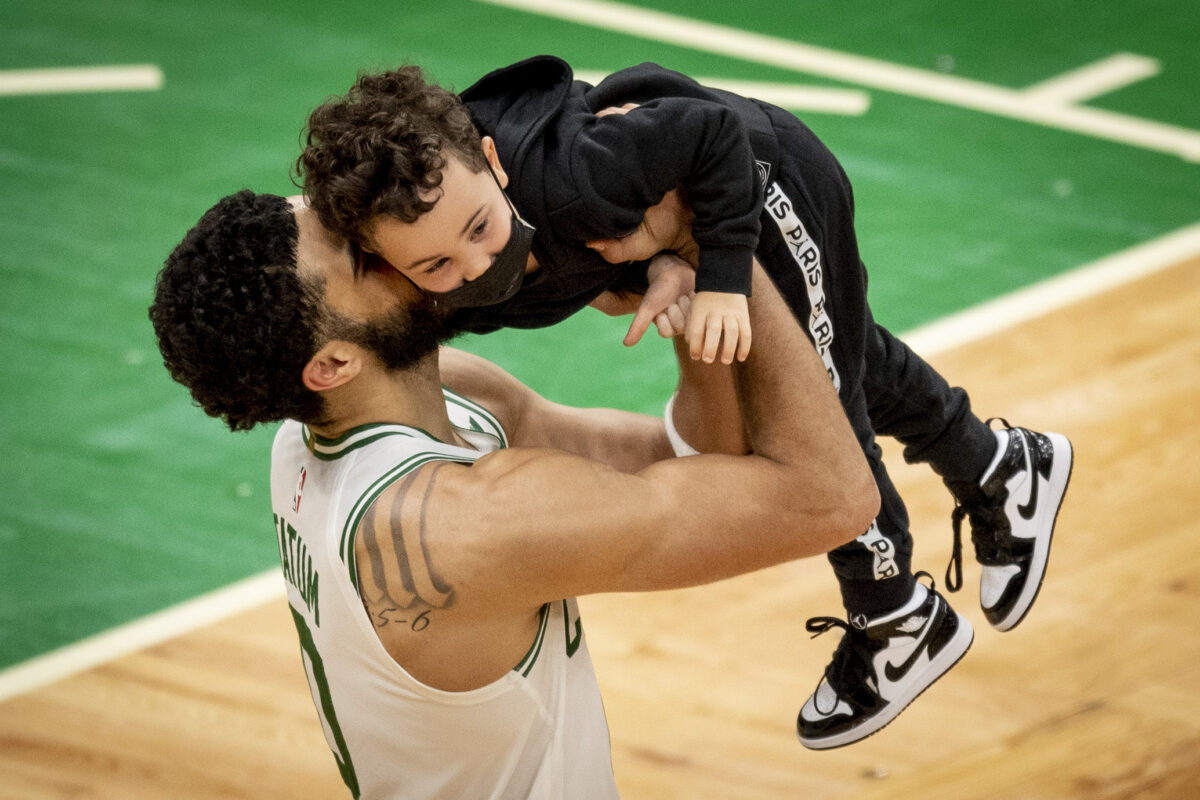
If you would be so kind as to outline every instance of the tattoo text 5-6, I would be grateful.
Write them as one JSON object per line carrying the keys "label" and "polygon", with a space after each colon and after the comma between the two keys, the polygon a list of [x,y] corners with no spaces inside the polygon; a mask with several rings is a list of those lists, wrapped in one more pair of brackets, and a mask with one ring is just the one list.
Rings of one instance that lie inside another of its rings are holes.
{"label": "tattoo text 5-6", "polygon": [[408,614],[403,618],[392,616],[401,610],[392,606],[375,611],[372,616],[375,627],[382,628],[391,625],[408,625],[413,632],[420,632],[429,627],[430,621],[429,614],[432,609],[426,609],[410,619]]}

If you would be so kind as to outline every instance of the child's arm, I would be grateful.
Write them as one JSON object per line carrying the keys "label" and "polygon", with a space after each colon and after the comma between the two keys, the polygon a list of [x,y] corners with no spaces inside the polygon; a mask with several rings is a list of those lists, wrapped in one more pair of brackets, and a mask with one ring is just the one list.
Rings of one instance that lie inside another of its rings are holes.
{"label": "child's arm", "polygon": [[[602,109],[574,141],[572,162],[580,168],[572,174],[590,213],[580,213],[575,228],[563,230],[565,235],[584,242],[613,264],[629,260],[627,241],[634,226],[639,234],[647,227],[657,240],[664,238],[645,216],[666,193],[677,190],[686,203],[690,233],[699,249],[695,257],[697,290],[749,294],[751,260],[758,240],[763,194],[748,134],[737,113],[729,106],[691,96],[645,98],[631,95],[629,104]],[[679,249],[666,242],[648,253]]]}

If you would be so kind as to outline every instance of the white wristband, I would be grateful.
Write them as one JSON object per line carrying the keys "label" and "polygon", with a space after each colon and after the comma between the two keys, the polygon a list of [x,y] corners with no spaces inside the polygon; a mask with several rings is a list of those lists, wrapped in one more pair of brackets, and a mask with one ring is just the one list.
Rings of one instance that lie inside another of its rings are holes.
{"label": "white wristband", "polygon": [[682,439],[673,422],[673,409],[676,396],[674,393],[667,403],[664,413],[664,422],[667,435],[673,450],[676,456],[687,456],[700,454],[701,453]]}

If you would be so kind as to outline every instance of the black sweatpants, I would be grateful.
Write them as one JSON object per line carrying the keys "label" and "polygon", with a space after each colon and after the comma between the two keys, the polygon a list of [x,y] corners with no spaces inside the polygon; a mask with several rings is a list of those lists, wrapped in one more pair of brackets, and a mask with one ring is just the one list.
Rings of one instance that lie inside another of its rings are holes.
{"label": "black sweatpants", "polygon": [[908,600],[913,590],[912,542],[907,511],[882,462],[875,435],[888,435],[904,444],[906,460],[927,463],[946,480],[976,480],[994,455],[995,439],[988,426],[972,413],[965,391],[950,387],[940,374],[874,320],[866,299],[866,272],[858,252],[851,185],[834,158],[809,129],[786,113],[772,114],[782,150],[768,182],[757,257],[820,354],[876,480],[881,496],[881,511],[870,529],[856,540],[829,553],[849,617],[871,617],[898,607]]}

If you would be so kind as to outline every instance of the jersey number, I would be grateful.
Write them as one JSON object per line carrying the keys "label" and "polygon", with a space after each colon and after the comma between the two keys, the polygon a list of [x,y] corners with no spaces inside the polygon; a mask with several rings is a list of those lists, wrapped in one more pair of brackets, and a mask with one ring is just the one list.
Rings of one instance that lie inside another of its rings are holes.
{"label": "jersey number", "polygon": [[356,774],[341,730],[336,717],[326,677],[322,658],[317,650],[309,627],[305,619],[293,609],[290,608],[299,637],[305,667],[311,687],[315,690],[317,711],[322,720],[328,742],[334,754],[342,778],[355,799],[361,795]]}

